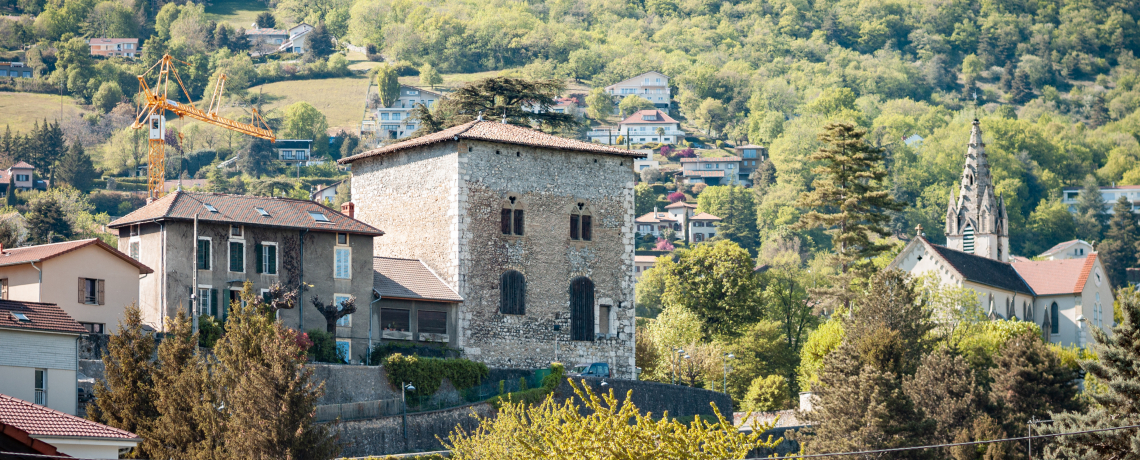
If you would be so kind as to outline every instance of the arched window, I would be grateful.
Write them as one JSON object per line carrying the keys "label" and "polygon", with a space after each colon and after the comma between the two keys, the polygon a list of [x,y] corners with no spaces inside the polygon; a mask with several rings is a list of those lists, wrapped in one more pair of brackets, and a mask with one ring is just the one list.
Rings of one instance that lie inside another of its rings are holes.
{"label": "arched window", "polygon": [[963,230],[963,252],[972,253],[974,252],[974,229],[971,224],[967,224]]}
{"label": "arched window", "polygon": [[1057,303],[1053,302],[1050,307],[1050,334],[1059,334],[1059,308]]}
{"label": "arched window", "polygon": [[584,202],[579,202],[572,206],[570,213],[570,240],[592,241],[592,215],[589,209]]}
{"label": "arched window", "polygon": [[508,270],[501,275],[500,284],[500,313],[504,314],[525,315],[526,288],[526,280],[523,274],[514,270]]}
{"label": "arched window", "polygon": [[523,235],[525,226],[524,217],[524,210],[521,201],[518,196],[510,195],[503,201],[501,213],[501,233],[504,235]]}
{"label": "arched window", "polygon": [[582,341],[593,341],[594,337],[594,283],[587,277],[577,277],[571,281],[570,288],[571,332],[571,340]]}

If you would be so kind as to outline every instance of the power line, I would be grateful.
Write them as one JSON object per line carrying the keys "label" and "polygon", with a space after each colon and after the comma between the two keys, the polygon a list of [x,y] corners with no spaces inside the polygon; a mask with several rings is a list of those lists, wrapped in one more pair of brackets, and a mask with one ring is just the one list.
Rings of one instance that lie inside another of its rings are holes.
{"label": "power line", "polygon": [[[799,459],[857,455],[862,455],[917,450],[962,446],[1018,441],[1082,434],[1128,429],[1135,428],[1140,428],[1140,425],[1125,426],[1061,433],[1046,434],[1002,439],[954,443],[934,445],[907,447],[851,452],[800,455],[784,457],[778,457],[784,459]],[[762,458],[750,458],[744,460],[762,460]]]}

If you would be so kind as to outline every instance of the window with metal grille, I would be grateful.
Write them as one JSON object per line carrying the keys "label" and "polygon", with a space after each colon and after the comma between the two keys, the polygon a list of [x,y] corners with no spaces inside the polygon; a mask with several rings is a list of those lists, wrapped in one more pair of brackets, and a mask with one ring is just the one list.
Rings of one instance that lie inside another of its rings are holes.
{"label": "window with metal grille", "polygon": [[34,392],[35,404],[46,406],[47,404],[47,369],[36,369],[34,376]]}
{"label": "window with metal grille", "polygon": [[570,286],[571,340],[582,341],[594,341],[594,283],[586,277],[579,277],[572,280]]}
{"label": "window with metal grille", "polygon": [[447,311],[429,311],[421,310],[417,312],[417,328],[419,333],[447,334]]}
{"label": "window with metal grille", "polygon": [[405,309],[400,309],[382,308],[380,317],[381,325],[381,329],[391,331],[397,331],[410,332],[410,311]]}
{"label": "window with metal grille", "polygon": [[517,271],[513,270],[508,270],[501,275],[500,286],[500,313],[504,314],[525,315],[526,291],[526,280],[524,275]]}

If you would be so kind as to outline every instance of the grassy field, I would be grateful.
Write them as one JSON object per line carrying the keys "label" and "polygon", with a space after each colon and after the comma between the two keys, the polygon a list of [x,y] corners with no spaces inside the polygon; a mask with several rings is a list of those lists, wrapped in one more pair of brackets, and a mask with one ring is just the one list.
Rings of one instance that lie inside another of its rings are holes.
{"label": "grassy field", "polygon": [[255,93],[263,90],[265,94],[274,96],[273,101],[265,107],[266,111],[273,109],[282,109],[298,101],[306,101],[322,112],[326,117],[329,127],[358,128],[364,112],[365,96],[369,82],[364,76],[342,78],[277,82],[253,87],[249,91]]}
{"label": "grassy field", "polygon": [[263,3],[255,1],[243,0],[215,0],[205,8],[206,17],[220,23],[227,23],[235,28],[240,27],[249,28],[251,24],[255,22],[256,16],[260,13],[268,10]]}
{"label": "grassy field", "polygon": [[[45,119],[56,120],[60,118],[60,96],[32,93],[1,92],[0,97],[0,125],[9,126],[13,132],[26,132],[30,130],[35,122]],[[63,112],[65,116],[87,112],[76,105],[71,97],[63,97]]]}

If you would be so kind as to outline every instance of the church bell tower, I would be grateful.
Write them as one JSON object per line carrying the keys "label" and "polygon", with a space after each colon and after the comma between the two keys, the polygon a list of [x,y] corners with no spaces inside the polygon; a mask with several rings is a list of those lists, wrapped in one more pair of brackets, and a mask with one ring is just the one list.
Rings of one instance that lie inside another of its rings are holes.
{"label": "church bell tower", "polygon": [[1008,219],[1003,198],[995,195],[985,150],[979,121],[975,119],[972,126],[959,193],[956,201],[953,193],[949,198],[945,228],[946,244],[949,248],[1004,262],[1009,262],[1009,248]]}

